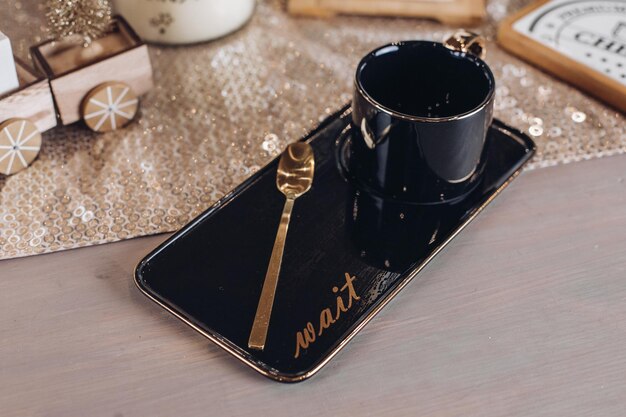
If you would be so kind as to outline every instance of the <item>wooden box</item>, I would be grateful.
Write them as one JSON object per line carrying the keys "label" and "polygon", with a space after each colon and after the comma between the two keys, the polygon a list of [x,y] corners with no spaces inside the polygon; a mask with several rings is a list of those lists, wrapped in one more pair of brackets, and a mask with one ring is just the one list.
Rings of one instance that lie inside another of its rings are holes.
{"label": "wooden box", "polygon": [[486,14],[485,7],[485,0],[288,0],[287,7],[291,14],[323,17],[332,16],[338,14],[347,14],[418,17],[431,18],[450,25],[471,25],[476,24],[483,20]]}
{"label": "wooden box", "polygon": [[17,73],[20,87],[18,89],[0,96],[0,123],[10,119],[20,118],[29,120],[34,123],[39,131],[43,132],[57,126],[57,121],[53,98],[48,81],[46,78],[38,74],[16,57],[15,60]]}
{"label": "wooden box", "polygon": [[95,41],[87,48],[65,41],[47,41],[31,48],[31,54],[37,68],[42,70],[48,77],[55,100],[60,121],[64,126],[81,120],[81,105],[86,95],[96,87],[108,82],[117,81],[124,82],[138,95],[144,94],[153,87],[152,70],[147,47],[123,18],[117,16],[114,20],[114,31]]}

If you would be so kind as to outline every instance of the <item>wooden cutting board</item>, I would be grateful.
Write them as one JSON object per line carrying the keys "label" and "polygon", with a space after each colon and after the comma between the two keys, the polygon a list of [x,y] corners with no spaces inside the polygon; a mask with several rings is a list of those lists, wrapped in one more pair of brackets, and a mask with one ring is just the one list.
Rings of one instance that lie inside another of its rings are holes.
{"label": "wooden cutting board", "polygon": [[485,18],[485,0],[288,0],[288,10],[291,14],[325,17],[341,14],[376,15],[381,16],[402,16],[431,18],[450,25],[470,25],[477,24]]}
{"label": "wooden cutting board", "polygon": [[527,6],[501,23],[498,33],[498,41],[503,48],[525,60],[578,87],[589,94],[613,106],[621,111],[626,113],[626,0],[542,0]]}

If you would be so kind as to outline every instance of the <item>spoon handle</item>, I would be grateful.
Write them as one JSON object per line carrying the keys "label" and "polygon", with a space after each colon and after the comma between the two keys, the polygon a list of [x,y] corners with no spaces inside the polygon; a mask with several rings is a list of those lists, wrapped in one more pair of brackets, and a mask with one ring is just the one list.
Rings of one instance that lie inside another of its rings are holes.
{"label": "spoon handle", "polygon": [[248,343],[249,348],[263,351],[264,348],[277,285],[281,266],[284,248],[291,214],[295,199],[287,197],[282,214],[279,226],[265,278],[257,309]]}

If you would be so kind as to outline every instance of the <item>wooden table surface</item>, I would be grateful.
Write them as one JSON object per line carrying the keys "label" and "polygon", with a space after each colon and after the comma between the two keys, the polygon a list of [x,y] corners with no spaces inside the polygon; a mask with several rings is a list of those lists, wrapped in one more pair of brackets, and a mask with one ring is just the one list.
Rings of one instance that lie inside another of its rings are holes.
{"label": "wooden table surface", "polygon": [[292,385],[276,383],[256,374],[148,300],[135,287],[131,277],[136,262],[166,236],[159,236],[41,256],[0,262],[0,416],[25,416],[316,416],[320,415],[385,416],[614,416],[626,416],[626,156],[618,156],[524,173],[456,239],[327,366],[309,381]]}

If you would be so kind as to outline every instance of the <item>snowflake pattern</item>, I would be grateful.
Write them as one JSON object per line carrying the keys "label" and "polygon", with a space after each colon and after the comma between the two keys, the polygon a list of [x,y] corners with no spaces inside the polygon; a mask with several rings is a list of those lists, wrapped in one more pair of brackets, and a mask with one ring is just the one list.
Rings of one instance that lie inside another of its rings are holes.
{"label": "snowflake pattern", "polygon": [[12,119],[0,125],[0,173],[7,175],[11,175],[29,166],[39,153],[41,145],[41,134],[35,125],[27,119]]}
{"label": "snowflake pattern", "polygon": [[83,117],[88,127],[97,132],[102,132],[111,131],[123,127],[133,120],[137,112],[138,106],[138,99],[134,92],[127,85],[120,83],[109,83],[98,87],[91,92],[87,97],[83,112]]}

